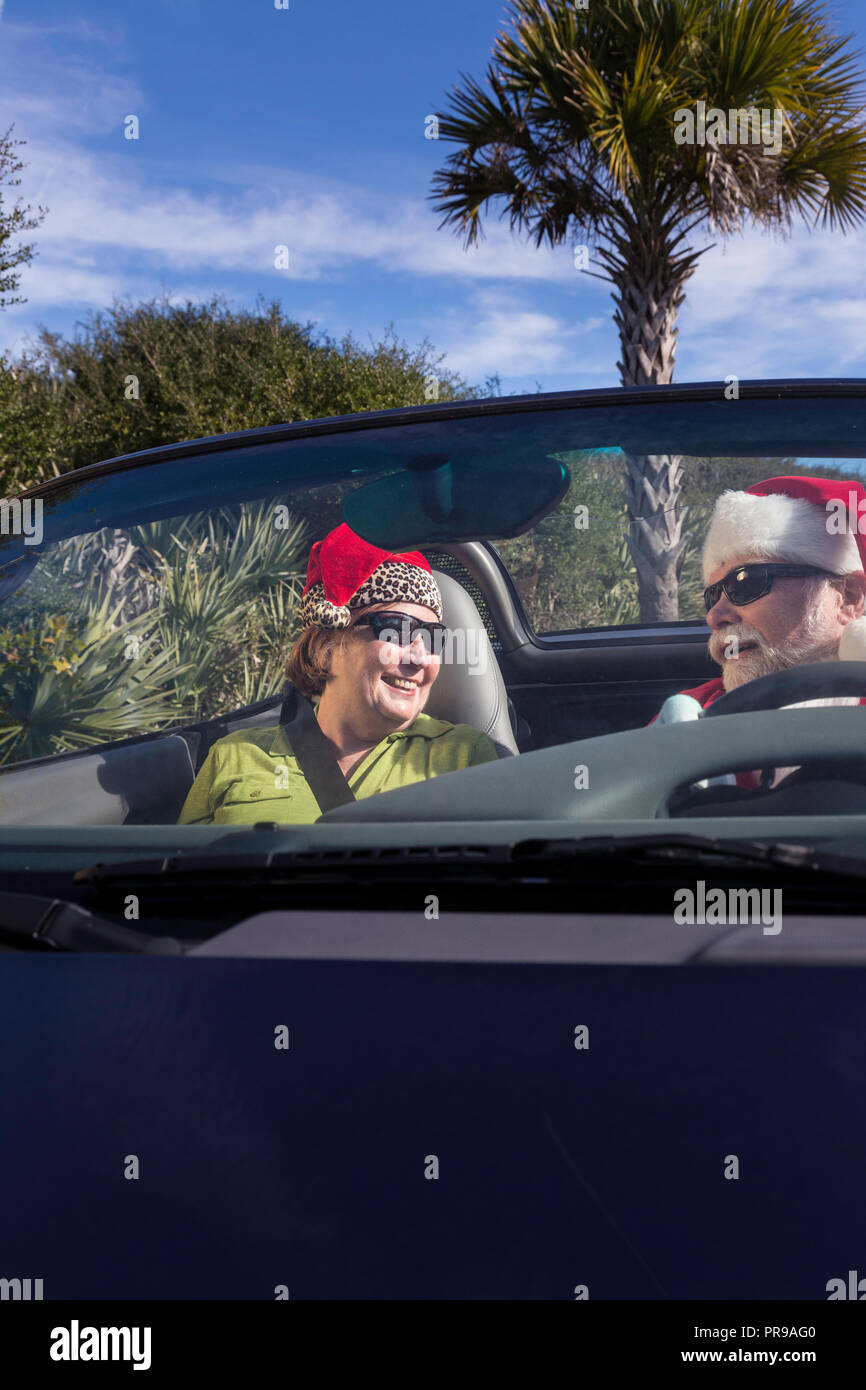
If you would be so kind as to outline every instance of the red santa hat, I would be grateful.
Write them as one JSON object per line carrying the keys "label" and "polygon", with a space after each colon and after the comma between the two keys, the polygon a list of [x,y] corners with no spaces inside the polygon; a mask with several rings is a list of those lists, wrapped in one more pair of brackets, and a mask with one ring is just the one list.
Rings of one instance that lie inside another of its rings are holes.
{"label": "red santa hat", "polygon": [[348,626],[353,610],[383,602],[411,602],[430,608],[441,622],[443,613],[441,595],[428,562],[419,552],[394,553],[376,547],[362,539],[344,522],[311,549],[300,611],[301,627],[317,626],[339,629]]}
{"label": "red santa hat", "polygon": [[[764,560],[808,564],[836,575],[866,572],[866,535],[860,532],[860,517],[866,531],[866,490],[861,483],[797,476],[782,476],[759,482],[742,491],[728,490],[721,495],[714,508],[703,551],[704,583],[716,570],[733,568],[736,564]],[[866,660],[866,618],[847,624],[840,647],[840,658]]]}

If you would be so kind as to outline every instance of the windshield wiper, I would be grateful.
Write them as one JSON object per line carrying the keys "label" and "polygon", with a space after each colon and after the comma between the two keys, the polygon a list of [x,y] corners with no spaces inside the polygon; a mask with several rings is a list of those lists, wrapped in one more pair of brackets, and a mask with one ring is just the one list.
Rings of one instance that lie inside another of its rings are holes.
{"label": "windshield wiper", "polygon": [[768,842],[758,839],[736,839],[685,834],[657,835],[646,834],[631,836],[601,836],[570,840],[522,841],[514,849],[526,852],[529,847],[543,857],[554,855],[574,859],[607,857],[609,861],[619,862],[624,859],[646,864],[656,862],[726,868],[740,865],[767,868],[793,869],[848,878],[866,878],[866,855],[844,854],[794,842]]}
{"label": "windshield wiper", "polygon": [[154,937],[100,917],[77,904],[43,896],[20,893],[0,892],[0,935],[10,935],[23,945],[25,940],[40,946],[80,953],[149,954],[174,955],[183,954],[184,948],[180,942],[171,937]]}
{"label": "windshield wiper", "polygon": [[282,879],[295,883],[360,881],[379,878],[406,883],[416,877],[419,870],[435,869],[443,878],[469,880],[494,876],[525,877],[535,866],[559,877],[570,877],[570,865],[580,864],[581,878],[587,877],[587,862],[599,871],[598,878],[622,870],[623,863],[728,869],[745,867],[813,873],[853,879],[866,878],[866,857],[827,851],[812,845],[674,833],[660,834],[524,839],[509,845],[404,846],[336,849],[330,847],[236,853],[181,854],[159,858],[95,864],[74,873],[75,883],[106,886],[156,880],[167,886],[171,882],[210,889],[253,879],[265,882]]}

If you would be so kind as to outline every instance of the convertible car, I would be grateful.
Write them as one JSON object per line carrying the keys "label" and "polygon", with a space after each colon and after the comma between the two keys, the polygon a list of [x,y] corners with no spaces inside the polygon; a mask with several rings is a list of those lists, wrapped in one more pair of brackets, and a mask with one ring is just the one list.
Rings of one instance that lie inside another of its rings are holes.
{"label": "convertible car", "polygon": [[[827,1283],[863,1259],[866,1222],[859,1192],[866,1127],[866,915],[866,746],[861,708],[784,708],[815,696],[866,695],[866,662],[825,663],[754,681],[718,702],[711,718],[647,729],[666,697],[710,679],[699,548],[717,494],[781,472],[860,479],[866,468],[866,381],[742,382],[735,402],[720,384],[560,393],[431,405],[271,427],[151,449],[68,473],[3,504],[0,556],[0,979],[5,1129],[0,1165],[15,1196],[0,1238],[0,1278],[40,1281],[44,1298],[826,1298]],[[332,809],[308,825],[281,824],[277,797],[248,825],[177,824],[185,799],[212,746],[227,734],[291,720],[294,694],[284,676],[310,544],[343,520],[375,546],[424,552],[442,592],[449,639],[425,712],[487,732],[499,759]],[[781,892],[780,924],[677,920],[677,892]],[[709,779],[748,768],[797,765],[798,776],[776,790],[718,795]],[[673,607],[651,559],[660,529],[678,543]]]}

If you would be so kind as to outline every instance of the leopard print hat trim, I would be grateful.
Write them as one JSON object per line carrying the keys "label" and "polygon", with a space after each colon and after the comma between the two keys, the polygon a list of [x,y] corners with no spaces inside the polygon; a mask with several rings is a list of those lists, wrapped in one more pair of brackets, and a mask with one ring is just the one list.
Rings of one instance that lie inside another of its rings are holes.
{"label": "leopard print hat trim", "polygon": [[324,584],[320,582],[311,586],[302,599],[300,610],[300,621],[303,628],[314,626],[336,629],[348,627],[353,611],[379,603],[396,601],[416,603],[432,610],[441,622],[443,615],[441,594],[431,574],[417,566],[395,561],[383,561],[344,606],[333,604],[325,596]]}

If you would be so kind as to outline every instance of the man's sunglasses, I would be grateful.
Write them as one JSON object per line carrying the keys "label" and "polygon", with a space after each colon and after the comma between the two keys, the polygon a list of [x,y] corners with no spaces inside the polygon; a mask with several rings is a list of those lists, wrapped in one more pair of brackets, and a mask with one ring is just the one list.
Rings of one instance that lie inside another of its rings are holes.
{"label": "man's sunglasses", "polygon": [[403,648],[410,647],[420,635],[427,652],[440,653],[450,630],[442,622],[422,620],[399,612],[378,612],[353,622],[352,627],[370,627],[377,640],[390,642]]}
{"label": "man's sunglasses", "polygon": [[719,601],[723,592],[732,604],[738,607],[749,605],[770,592],[776,579],[782,577],[804,577],[816,575],[829,575],[828,571],[804,564],[760,563],[739,566],[731,570],[722,580],[707,587],[703,595],[706,611],[710,611]]}

